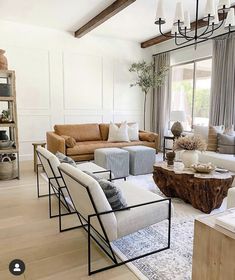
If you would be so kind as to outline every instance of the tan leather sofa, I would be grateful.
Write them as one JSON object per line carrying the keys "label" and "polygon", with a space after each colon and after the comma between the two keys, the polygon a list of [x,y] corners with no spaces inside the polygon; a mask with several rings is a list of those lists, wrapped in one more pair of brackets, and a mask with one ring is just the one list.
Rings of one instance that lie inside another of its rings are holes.
{"label": "tan leather sofa", "polygon": [[[94,153],[95,149],[101,148],[112,147],[120,147],[137,145],[141,145],[150,147],[155,148],[157,154],[158,144],[158,134],[153,133],[144,131],[139,131],[139,141],[123,142],[107,142],[109,131],[109,124],[69,124],[67,125],[54,125],[54,132],[47,132],[47,146],[48,150],[55,154],[58,151],[65,154],[70,157],[77,161],[90,160],[94,159]],[[68,135],[74,142],[74,146],[67,143]]]}

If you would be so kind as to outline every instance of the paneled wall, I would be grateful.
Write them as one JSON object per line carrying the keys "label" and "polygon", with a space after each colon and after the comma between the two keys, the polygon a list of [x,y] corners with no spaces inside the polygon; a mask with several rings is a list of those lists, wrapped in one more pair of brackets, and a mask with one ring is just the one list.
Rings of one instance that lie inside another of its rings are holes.
{"label": "paneled wall", "polygon": [[130,121],[137,121],[143,128],[143,93],[136,87],[130,88],[130,84],[133,80],[133,75],[128,70],[131,63],[145,59],[150,61],[151,57],[150,52],[141,49],[138,43],[92,36],[89,35],[79,40],[64,32],[7,22],[0,22],[1,48],[5,49],[9,65],[9,69],[16,70],[16,81],[19,129],[20,150],[21,160],[32,159],[32,141],[45,140],[46,131],[53,130],[54,124],[70,123],[117,122],[125,120]]}

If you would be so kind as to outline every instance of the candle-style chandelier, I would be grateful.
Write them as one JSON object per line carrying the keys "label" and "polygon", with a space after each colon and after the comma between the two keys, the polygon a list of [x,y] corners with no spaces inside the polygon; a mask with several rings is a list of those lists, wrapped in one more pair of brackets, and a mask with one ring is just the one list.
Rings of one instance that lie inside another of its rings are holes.
{"label": "candle-style chandelier", "polygon": [[[235,18],[234,9],[231,5],[231,0],[220,0],[217,8],[216,6],[216,0],[207,0],[205,10],[204,18],[199,20],[199,0],[196,0],[196,18],[195,23],[191,24],[189,11],[184,11],[183,5],[181,1],[178,1],[176,4],[175,16],[171,33],[164,34],[162,30],[162,25],[166,24],[166,17],[164,11],[163,0],[159,0],[158,4],[155,24],[159,25],[159,31],[163,36],[171,38],[175,38],[175,44],[179,46],[187,43],[193,41],[197,42],[207,40],[214,34],[214,32],[223,26],[227,33],[231,32],[235,26]],[[205,21],[203,30],[201,30],[202,25],[201,20]]]}

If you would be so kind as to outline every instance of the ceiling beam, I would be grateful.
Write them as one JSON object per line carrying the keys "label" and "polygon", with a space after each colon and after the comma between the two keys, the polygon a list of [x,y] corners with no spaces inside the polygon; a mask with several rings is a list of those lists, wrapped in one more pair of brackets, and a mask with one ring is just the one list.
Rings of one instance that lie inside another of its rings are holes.
{"label": "ceiling beam", "polygon": [[116,0],[109,6],[97,15],[84,25],[75,32],[75,36],[76,38],[80,38],[89,32],[103,23],[124,9],[131,4],[137,0]]}
{"label": "ceiling beam", "polygon": [[[147,48],[161,43],[172,39],[173,38],[166,37],[162,35],[160,35],[158,36],[141,43],[141,48]],[[206,26],[207,25],[207,21],[203,21],[201,18],[198,22],[198,28],[201,28]],[[192,30],[195,30],[196,22],[192,22],[191,25]],[[219,14],[219,19],[220,21],[224,19],[223,16],[223,14]],[[163,33],[168,36],[171,35],[171,32],[166,32],[168,33]],[[233,8],[235,8],[235,5],[230,6]]]}

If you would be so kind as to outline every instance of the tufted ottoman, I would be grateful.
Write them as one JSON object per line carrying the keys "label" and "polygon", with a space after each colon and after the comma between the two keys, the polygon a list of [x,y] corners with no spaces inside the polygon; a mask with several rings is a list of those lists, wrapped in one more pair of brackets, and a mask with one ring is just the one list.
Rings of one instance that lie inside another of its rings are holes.
{"label": "tufted ottoman", "polygon": [[128,151],[122,149],[116,148],[99,148],[101,149],[96,149],[94,154],[95,164],[96,164],[106,169],[111,170],[111,171],[114,176],[113,180],[114,179],[121,178],[125,178],[129,176],[129,156]]}
{"label": "tufted ottoman", "polygon": [[123,147],[122,149],[129,152],[130,172],[130,174],[135,175],[139,175],[148,174],[153,172],[153,166],[155,162],[155,156],[156,151],[155,149],[143,146],[131,146],[127,147]]}

